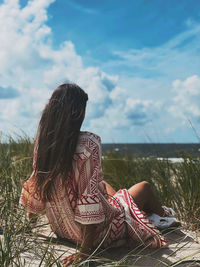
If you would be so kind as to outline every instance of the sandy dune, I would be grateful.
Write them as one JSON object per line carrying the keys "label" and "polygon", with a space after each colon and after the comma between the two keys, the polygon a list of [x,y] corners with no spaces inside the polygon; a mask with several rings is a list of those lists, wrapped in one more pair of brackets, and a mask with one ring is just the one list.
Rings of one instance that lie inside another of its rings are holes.
{"label": "sandy dune", "polygon": [[[121,261],[122,266],[149,266],[147,267],[155,266],[159,267],[164,266],[190,266],[195,267],[200,266],[200,234],[198,237],[197,233],[186,231],[182,229],[170,229],[165,235],[168,243],[168,247],[160,249],[153,249],[143,248],[131,250],[122,247],[98,252],[95,258],[98,258],[97,262],[90,265],[91,266],[117,266],[113,264],[115,261],[119,263]],[[37,241],[39,243],[47,246],[49,240],[51,239],[51,243],[50,248],[54,251],[56,256],[61,256],[61,258],[65,257],[76,251],[76,248],[68,242],[63,242],[55,237],[51,232],[49,226],[41,228]],[[39,260],[38,253],[35,251],[30,251],[23,255],[23,257],[26,261],[26,266],[38,266],[40,261]],[[103,262],[102,258],[106,259]],[[185,261],[182,263],[180,262]]]}

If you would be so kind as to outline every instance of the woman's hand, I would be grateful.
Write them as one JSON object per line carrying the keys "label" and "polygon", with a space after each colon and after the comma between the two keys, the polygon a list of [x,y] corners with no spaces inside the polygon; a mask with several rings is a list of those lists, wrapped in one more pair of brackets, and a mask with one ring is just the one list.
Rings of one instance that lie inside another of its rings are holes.
{"label": "woman's hand", "polygon": [[28,218],[31,223],[36,223],[38,219],[38,215],[30,212],[28,212]]}
{"label": "woman's hand", "polygon": [[83,238],[81,246],[80,251],[65,258],[61,261],[62,263],[65,267],[70,265],[71,264],[74,266],[89,257],[94,250],[93,247],[93,243],[96,226],[97,225],[91,224],[93,225],[82,225],[82,228]]}
{"label": "woman's hand", "polygon": [[66,267],[72,264],[72,266],[77,266],[75,265],[86,259],[89,255],[84,254],[79,252],[73,254],[69,256],[68,256],[62,260],[61,261],[64,266],[65,267]]}

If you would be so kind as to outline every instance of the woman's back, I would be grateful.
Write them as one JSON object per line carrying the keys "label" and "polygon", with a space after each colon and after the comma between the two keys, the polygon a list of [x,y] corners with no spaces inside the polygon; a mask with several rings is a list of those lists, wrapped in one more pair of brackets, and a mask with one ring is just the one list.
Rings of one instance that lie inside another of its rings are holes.
{"label": "woman's back", "polygon": [[[105,213],[112,215],[111,214],[115,213],[115,208],[109,206],[104,186],[101,183],[103,176],[101,168],[101,142],[100,137],[92,133],[86,132],[80,132],[75,154],[73,158],[73,174],[70,180],[66,177],[64,185],[63,182],[63,177],[58,176],[54,181],[54,184],[52,192],[52,199],[49,201],[43,202],[38,199],[33,190],[35,182],[35,170],[32,174],[28,181],[23,186],[20,202],[24,205],[26,205],[29,212],[34,213],[42,213],[44,211],[50,223],[52,230],[59,236],[80,243],[82,239],[82,236],[80,224],[97,224],[103,222],[105,218]],[[35,161],[37,157],[37,151],[35,157]]]}

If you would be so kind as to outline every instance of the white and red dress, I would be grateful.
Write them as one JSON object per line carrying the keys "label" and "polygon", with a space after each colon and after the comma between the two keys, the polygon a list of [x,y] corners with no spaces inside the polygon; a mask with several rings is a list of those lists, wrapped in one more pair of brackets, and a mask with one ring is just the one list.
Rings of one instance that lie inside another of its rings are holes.
{"label": "white and red dress", "polygon": [[81,132],[75,153],[73,159],[73,171],[74,175],[71,180],[67,179],[65,185],[62,184],[59,175],[55,180],[52,201],[44,202],[39,201],[34,193],[35,175],[35,170],[31,176],[23,185],[20,201],[27,208],[28,212],[35,213],[45,213],[48,220],[53,231],[58,237],[65,238],[79,244],[82,242],[82,225],[87,224],[96,224],[96,229],[94,236],[94,243],[96,246],[100,244],[104,247],[121,245],[125,243],[131,246],[136,246],[141,243],[148,246],[157,248],[166,246],[166,242],[164,238],[157,228],[153,225],[149,221],[138,208],[130,194],[126,189],[119,190],[113,197],[107,195],[104,185],[102,182],[103,176],[101,164],[101,142],[100,137],[92,133],[86,132]]}

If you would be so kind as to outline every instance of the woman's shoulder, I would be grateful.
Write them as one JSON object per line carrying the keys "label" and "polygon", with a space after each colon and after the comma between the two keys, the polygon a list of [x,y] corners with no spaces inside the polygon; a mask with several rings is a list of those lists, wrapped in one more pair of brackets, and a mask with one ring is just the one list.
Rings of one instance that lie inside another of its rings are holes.
{"label": "woman's shoulder", "polygon": [[85,131],[81,131],[80,134],[80,138],[78,139],[85,139],[90,140],[97,144],[97,145],[101,144],[101,140],[100,136],[99,136],[96,134],[91,132]]}
{"label": "woman's shoulder", "polygon": [[79,140],[78,141],[76,150],[75,155],[75,159],[77,155],[83,159],[89,158],[90,156],[96,149],[100,151],[101,149],[101,140],[99,136],[93,133],[85,131],[83,132],[84,131],[80,132]]}

